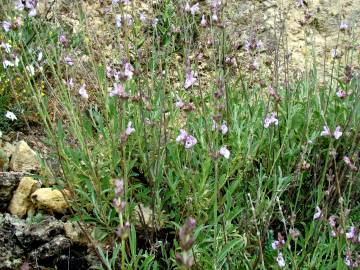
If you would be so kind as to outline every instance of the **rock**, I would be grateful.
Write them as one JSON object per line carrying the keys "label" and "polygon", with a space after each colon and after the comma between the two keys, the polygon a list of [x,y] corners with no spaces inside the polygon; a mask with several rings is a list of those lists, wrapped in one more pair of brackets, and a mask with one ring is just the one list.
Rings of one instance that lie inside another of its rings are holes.
{"label": "rock", "polygon": [[30,177],[23,177],[20,181],[18,188],[16,189],[9,206],[9,210],[12,215],[15,215],[21,218],[25,216],[29,208],[31,207],[32,203],[30,199],[30,195],[37,189],[39,188],[38,185],[38,181],[37,181]]}
{"label": "rock", "polygon": [[5,142],[4,146],[2,148],[8,158],[10,158],[13,152],[14,154],[16,147],[12,144],[8,143],[10,142]]}
{"label": "rock", "polygon": [[78,224],[75,222],[74,222],[69,221],[64,224],[65,236],[69,238],[72,242],[73,243],[81,245],[85,245],[89,242]]}
{"label": "rock", "polygon": [[[54,212],[62,214],[64,214],[68,208],[68,206],[65,200],[61,191],[59,190],[54,189],[50,188],[41,188],[37,190],[31,195],[31,199],[33,203],[38,209],[42,209],[47,211],[50,212]],[[69,196],[70,196],[70,192],[66,191],[62,191],[64,192]]]}
{"label": "rock", "polygon": [[71,246],[71,240],[62,235],[57,235],[50,241],[49,242],[42,245],[30,252],[29,257],[32,261],[37,261],[41,264],[47,264],[53,262],[55,257],[56,257],[64,253],[64,251],[68,251]]}
{"label": "rock", "polygon": [[10,162],[10,169],[14,171],[23,172],[28,172],[35,171],[39,170],[40,166],[40,163],[38,158],[36,152],[31,149],[26,142],[22,140],[16,144],[16,146],[15,150],[12,155]]}
{"label": "rock", "polygon": [[78,270],[91,268],[91,266],[99,265],[99,262],[92,251],[85,246],[74,245],[71,240],[64,235],[64,223],[51,216],[40,216],[41,220],[37,219],[30,219],[26,220],[13,216],[8,213],[0,214],[0,270],[17,269],[22,269],[21,266],[24,265],[29,266],[30,269],[74,269]]}
{"label": "rock", "polygon": [[[155,227],[154,226],[153,219],[153,212],[151,208],[149,207],[147,207],[142,204],[138,204],[135,209],[135,215],[136,213],[135,220],[142,225],[145,225],[151,228]],[[160,228],[165,224],[159,223],[159,216],[158,216],[155,211],[155,219],[154,217],[155,222],[155,226],[156,228]]]}
{"label": "rock", "polygon": [[32,223],[27,223],[25,220],[19,219],[11,215],[8,219],[8,223],[12,224],[15,238],[16,237],[18,242],[24,250],[29,251],[39,246],[52,240],[56,236],[64,233],[64,223],[56,219],[52,216],[44,216],[41,221]]}
{"label": "rock", "polygon": [[17,240],[13,235],[13,228],[11,225],[11,223],[5,222],[5,217],[9,214],[4,215],[0,213],[0,269],[19,269],[22,262],[21,258],[24,254],[24,250],[18,245]]}
{"label": "rock", "polygon": [[23,177],[24,173],[4,172],[0,172],[0,210],[1,212],[6,211],[8,204],[12,197],[13,192],[16,188],[20,182],[20,178]]}
{"label": "rock", "polygon": [[8,159],[3,149],[0,148],[0,171],[6,171],[8,166]]}

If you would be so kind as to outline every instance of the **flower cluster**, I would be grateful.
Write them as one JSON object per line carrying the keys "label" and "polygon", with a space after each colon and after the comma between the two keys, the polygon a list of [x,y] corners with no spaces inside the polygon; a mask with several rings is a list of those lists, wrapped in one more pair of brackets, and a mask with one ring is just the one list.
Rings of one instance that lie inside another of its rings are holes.
{"label": "flower cluster", "polygon": [[[121,217],[125,209],[126,203],[123,199],[124,193],[124,181],[121,179],[115,179],[114,183],[115,187],[115,197],[113,201],[113,204],[116,210]],[[120,238],[125,239],[128,237],[128,233],[130,226],[129,222],[124,222],[126,223],[122,224],[117,228],[116,233]]]}
{"label": "flower cluster", "polygon": [[177,136],[176,141],[178,143],[179,143],[183,144],[186,149],[190,149],[190,148],[194,147],[197,142],[197,139],[191,135],[188,134],[184,129],[180,129],[180,134]]}
{"label": "flower cluster", "polygon": [[180,229],[179,232],[180,246],[182,250],[182,252],[176,254],[176,261],[187,269],[190,269],[194,262],[193,256],[191,252],[191,249],[195,241],[195,239],[193,235],[193,232],[196,227],[196,221],[194,218],[190,217],[186,222]]}
{"label": "flower cluster", "polygon": [[272,112],[269,116],[269,113],[264,120],[264,126],[265,128],[269,128],[270,125],[273,124],[276,126],[278,125],[278,119],[275,117],[277,116],[276,112]]}
{"label": "flower cluster", "polygon": [[337,141],[340,137],[341,137],[343,133],[341,131],[341,127],[339,126],[338,125],[333,133],[332,133],[330,129],[326,126],[325,127],[324,125],[323,130],[320,135],[322,136],[329,137],[330,137],[332,134]]}
{"label": "flower cluster", "polygon": [[280,268],[286,267],[285,266],[286,264],[282,252],[279,251],[285,244],[285,242],[284,237],[280,234],[282,233],[278,233],[278,237],[277,240],[274,240],[271,245],[273,249],[274,250],[278,250],[278,256],[277,255],[276,260]]}

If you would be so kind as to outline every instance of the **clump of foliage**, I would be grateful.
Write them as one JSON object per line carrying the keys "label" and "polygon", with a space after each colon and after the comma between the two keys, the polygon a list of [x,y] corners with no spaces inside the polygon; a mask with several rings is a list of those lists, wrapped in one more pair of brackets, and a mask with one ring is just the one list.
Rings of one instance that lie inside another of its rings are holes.
{"label": "clump of foliage", "polygon": [[[350,58],[333,57],[331,64],[343,76],[336,77],[334,68],[321,84],[315,66],[304,71],[301,78],[291,80],[286,47],[281,45],[282,35],[276,40],[276,49],[267,49],[256,33],[240,47],[231,46],[232,38],[224,23],[223,4],[216,0],[208,4],[166,0],[155,6],[153,14],[132,14],[126,1],[112,1],[107,14],[114,50],[111,58],[102,55],[103,49],[92,43],[85,13],[80,3],[74,5],[83,29],[75,35],[63,29],[45,24],[42,18],[28,17],[31,10],[10,10],[11,16],[24,16],[25,24],[15,27],[4,26],[1,34],[15,43],[20,50],[3,53],[3,61],[8,60],[5,77],[11,80],[17,76],[31,96],[52,147],[56,149],[61,169],[57,185],[72,191],[74,197],[68,198],[76,219],[91,225],[90,240],[104,244],[95,247],[104,269],[171,269],[175,267],[198,269],[269,269],[283,267],[308,269],[356,267],[359,262],[359,153],[359,77],[353,67],[359,52],[348,46]],[[342,25],[338,31],[344,43],[349,42],[349,33]],[[248,61],[245,65],[236,55],[238,48]],[[30,29],[31,43],[24,33]],[[7,22],[12,26],[17,19]],[[206,64],[205,72],[201,67]]]}

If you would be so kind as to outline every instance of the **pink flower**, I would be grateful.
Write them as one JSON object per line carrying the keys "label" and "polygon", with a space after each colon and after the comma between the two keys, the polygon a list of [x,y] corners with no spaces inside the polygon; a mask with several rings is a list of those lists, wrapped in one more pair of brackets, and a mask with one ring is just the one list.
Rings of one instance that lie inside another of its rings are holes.
{"label": "pink flower", "polygon": [[114,96],[125,97],[126,95],[124,88],[121,84],[114,83],[113,86],[112,90],[109,92],[109,96],[112,97]]}
{"label": "pink flower", "polygon": [[336,217],[332,215],[332,216],[329,217],[328,221],[330,226],[334,228],[336,227]]}
{"label": "pink flower", "polygon": [[219,154],[223,156],[224,158],[229,159],[230,155],[230,151],[228,150],[226,146],[222,146],[219,151]]}
{"label": "pink flower", "polygon": [[196,78],[194,76],[194,71],[190,70],[188,71],[187,71],[186,75],[186,79],[184,84],[184,88],[187,89],[191,87],[196,81]]}
{"label": "pink flower", "polygon": [[341,89],[339,89],[336,93],[336,94],[339,98],[343,98],[342,99],[346,97],[347,95],[345,91]]}
{"label": "pink flower", "polygon": [[343,133],[340,131],[340,126],[337,126],[336,129],[333,134],[334,138],[337,140],[341,137]]}
{"label": "pink flower", "polygon": [[5,31],[5,32],[9,32],[11,30],[12,26],[12,24],[11,23],[7,21],[3,21],[2,24],[2,26]]}
{"label": "pink flower", "polygon": [[276,127],[278,124],[278,119],[276,117],[276,113],[274,112],[272,112],[270,116],[268,114],[267,116],[264,120],[264,127],[267,128],[272,124],[274,124]]}
{"label": "pink flower", "polygon": [[318,207],[320,206],[316,206],[316,210],[314,215],[313,218],[315,220],[317,220],[321,218],[322,214],[322,212],[320,208]]}
{"label": "pink flower", "polygon": [[207,22],[205,16],[205,14],[203,14],[202,17],[200,24],[202,27],[206,27],[207,26]]}
{"label": "pink flower", "polygon": [[329,128],[326,126],[325,127],[324,125],[323,130],[320,135],[323,136],[331,136],[331,132]]}
{"label": "pink flower", "polygon": [[89,97],[89,96],[85,88],[87,86],[84,84],[80,87],[79,92],[80,96],[85,99],[88,99]]}
{"label": "pink flower", "polygon": [[281,252],[279,252],[277,257],[276,260],[280,268],[286,267],[284,266],[286,265],[285,262],[284,258]]}
{"label": "pink flower", "polygon": [[74,85],[73,80],[71,77],[70,79],[69,79],[64,83],[68,86],[66,87],[73,88]]}
{"label": "pink flower", "polygon": [[184,107],[184,103],[180,98],[178,99],[177,100],[175,104],[176,107],[181,109],[182,108]]}
{"label": "pink flower", "polygon": [[180,134],[177,136],[176,141],[176,142],[184,144],[184,147],[187,149],[189,149],[193,147],[197,142],[196,138],[191,135],[188,134],[185,130],[181,129],[180,130]]}
{"label": "pink flower", "polygon": [[355,236],[355,227],[353,226],[351,226],[349,230],[350,231],[346,233],[346,238],[349,239],[353,239]]}
{"label": "pink flower", "polygon": [[135,132],[135,128],[133,128],[131,120],[130,122],[129,120],[126,131],[125,130],[125,134],[129,136],[130,135],[134,132]]}
{"label": "pink flower", "polygon": [[133,75],[133,70],[134,70],[131,64],[127,62],[124,65],[124,72],[125,78],[126,76],[128,80],[132,79]]}

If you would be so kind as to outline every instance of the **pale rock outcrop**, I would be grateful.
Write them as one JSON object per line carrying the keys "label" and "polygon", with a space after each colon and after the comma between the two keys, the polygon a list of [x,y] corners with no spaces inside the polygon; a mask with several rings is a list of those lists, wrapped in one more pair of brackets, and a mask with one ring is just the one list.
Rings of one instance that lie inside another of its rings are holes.
{"label": "pale rock outcrop", "polygon": [[10,169],[13,171],[26,172],[37,171],[40,167],[40,163],[36,153],[34,150],[32,150],[26,142],[22,140],[16,144],[16,146],[15,150],[12,155],[10,162]]}
{"label": "pale rock outcrop", "polygon": [[15,215],[21,218],[25,216],[28,210],[32,205],[32,203],[30,199],[30,195],[37,189],[39,188],[38,181],[35,180],[31,177],[23,177],[20,181],[19,185],[15,191],[10,203],[9,208],[9,212],[13,215]]}

